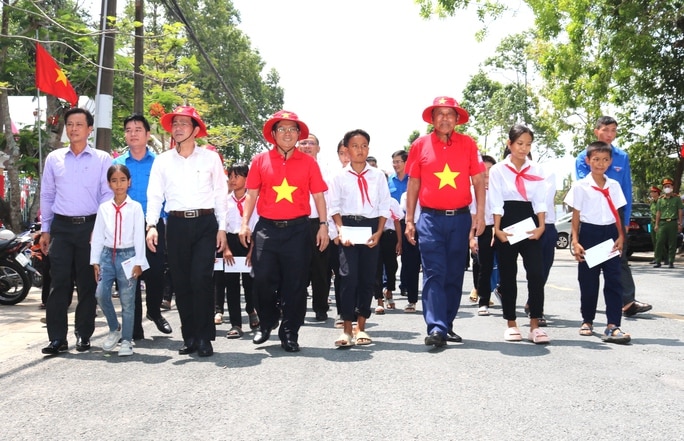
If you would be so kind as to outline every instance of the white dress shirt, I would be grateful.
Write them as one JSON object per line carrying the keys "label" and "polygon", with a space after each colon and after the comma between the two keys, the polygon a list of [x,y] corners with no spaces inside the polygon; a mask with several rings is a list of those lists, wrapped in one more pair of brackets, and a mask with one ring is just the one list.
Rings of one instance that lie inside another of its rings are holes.
{"label": "white dress shirt", "polygon": [[[91,240],[90,264],[100,264],[101,253],[104,247],[120,249],[135,248],[135,254],[134,265],[146,265],[145,242],[145,227],[142,206],[128,196],[120,210],[121,216],[121,224],[116,226],[116,211],[114,199],[106,201],[99,206]],[[115,236],[115,227],[117,232],[121,231],[120,242]],[[117,239],[116,247],[114,239]]]}
{"label": "white dress shirt", "polygon": [[[610,225],[616,223],[616,219],[608,204],[607,199],[603,194],[591,187],[599,187],[590,174],[584,178],[573,183],[571,188],[564,200],[566,204],[580,211],[580,222],[598,225]],[[615,208],[618,209],[626,205],[626,201],[620,185],[617,181],[606,177],[607,179],[604,188],[608,188],[610,196]]]}
{"label": "white dress shirt", "polygon": [[225,173],[219,156],[216,152],[201,148],[196,145],[192,153],[186,158],[180,155],[175,148],[158,155],[152,166],[147,192],[148,199],[147,214],[147,225],[156,225],[163,202],[166,201],[164,208],[165,212],[213,208],[220,230],[226,229],[227,204],[226,195],[228,191]]}
{"label": "white dress shirt", "polygon": [[384,173],[378,169],[367,165],[362,172],[368,185],[367,192],[368,200],[365,199],[367,193],[360,190],[357,176],[351,167],[351,162],[344,170],[333,178],[330,190],[330,199],[329,216],[337,214],[344,215],[362,216],[368,218],[376,218],[381,216],[390,219],[390,201],[391,197]]}

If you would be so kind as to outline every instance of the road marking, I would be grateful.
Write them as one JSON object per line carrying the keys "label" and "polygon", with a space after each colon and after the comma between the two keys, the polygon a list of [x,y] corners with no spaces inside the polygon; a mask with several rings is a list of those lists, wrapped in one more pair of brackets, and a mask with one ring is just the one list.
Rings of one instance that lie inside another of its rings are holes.
{"label": "road marking", "polygon": [[551,284],[547,284],[548,287],[563,291],[575,291],[575,288],[571,288],[563,287]]}
{"label": "road marking", "polygon": [[657,312],[655,313],[649,313],[652,315],[670,319],[684,321],[684,315],[678,314],[669,313],[661,312]]}

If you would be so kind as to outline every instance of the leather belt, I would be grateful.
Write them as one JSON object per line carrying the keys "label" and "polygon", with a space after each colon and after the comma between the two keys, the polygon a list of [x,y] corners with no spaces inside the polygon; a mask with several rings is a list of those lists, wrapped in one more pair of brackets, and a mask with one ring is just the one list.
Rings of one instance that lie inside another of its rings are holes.
{"label": "leather belt", "polygon": [[54,213],[54,219],[55,219],[67,222],[75,225],[82,224],[89,222],[94,222],[96,218],[96,214],[89,215],[85,216],[67,216]]}
{"label": "leather belt", "polygon": [[308,222],[309,218],[310,217],[306,216],[301,217],[287,220],[274,220],[262,217],[260,217],[260,220],[270,224],[278,228],[284,228],[305,223]]}
{"label": "leather belt", "polygon": [[209,215],[214,213],[214,209],[213,208],[209,209],[198,209],[178,211],[169,211],[169,215],[176,217],[185,218],[196,218],[202,216]]}
{"label": "leather belt", "polygon": [[433,214],[437,215],[452,216],[463,214],[470,213],[470,209],[466,206],[461,208],[448,210],[440,210],[427,207],[421,207],[421,212]]}
{"label": "leather belt", "polygon": [[667,218],[669,219],[660,219],[661,222],[670,222],[676,220],[672,218]]}
{"label": "leather belt", "polygon": [[340,218],[349,220],[358,221],[371,220],[371,218],[363,217],[365,216],[351,215],[344,215]]}

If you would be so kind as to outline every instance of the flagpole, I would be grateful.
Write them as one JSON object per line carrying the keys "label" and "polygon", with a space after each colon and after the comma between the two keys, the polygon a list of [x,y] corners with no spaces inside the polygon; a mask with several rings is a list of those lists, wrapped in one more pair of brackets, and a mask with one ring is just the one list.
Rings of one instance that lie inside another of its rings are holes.
{"label": "flagpole", "polygon": [[[41,127],[42,123],[41,114],[40,91],[38,87],[36,87],[37,107],[37,113],[36,122],[38,133],[38,142],[39,164],[39,168],[38,179],[40,180],[42,177],[42,166],[43,168],[42,159],[42,132]],[[39,33],[36,29],[36,40],[40,39],[39,38]]]}

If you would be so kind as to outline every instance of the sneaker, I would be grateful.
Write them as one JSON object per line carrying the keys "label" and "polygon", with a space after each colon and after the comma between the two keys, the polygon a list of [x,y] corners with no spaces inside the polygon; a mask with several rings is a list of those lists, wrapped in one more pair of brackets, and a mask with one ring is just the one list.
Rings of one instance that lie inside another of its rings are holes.
{"label": "sneaker", "polygon": [[115,331],[110,331],[107,336],[106,336],[102,345],[103,350],[110,351],[114,349],[121,338],[121,333],[119,329]]}
{"label": "sneaker", "polygon": [[120,348],[118,352],[118,356],[122,357],[123,356],[129,356],[133,355],[133,347],[130,341],[126,340],[122,340]]}
{"label": "sneaker", "polygon": [[214,317],[214,323],[217,324],[222,324],[223,320],[223,314],[221,313],[216,313]]}
{"label": "sneaker", "polygon": [[478,315],[481,316],[489,316],[490,314],[488,307],[489,306],[480,306],[478,310]]}

